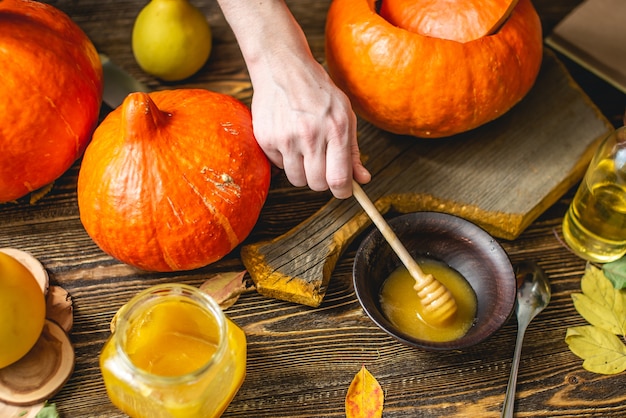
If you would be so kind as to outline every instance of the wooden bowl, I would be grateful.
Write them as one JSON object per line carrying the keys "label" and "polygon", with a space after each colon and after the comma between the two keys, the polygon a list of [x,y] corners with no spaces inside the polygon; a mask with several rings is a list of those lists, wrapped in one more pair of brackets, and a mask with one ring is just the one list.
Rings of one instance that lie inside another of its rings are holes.
{"label": "wooden bowl", "polygon": [[507,254],[495,239],[480,227],[457,216],[434,212],[416,212],[395,217],[388,223],[413,257],[426,257],[443,262],[460,273],[470,284],[477,296],[477,311],[475,323],[463,337],[449,342],[434,342],[415,338],[394,327],[381,311],[379,296],[382,283],[402,263],[378,230],[374,230],[366,236],[357,251],[353,267],[353,282],[357,297],[365,312],[377,326],[404,344],[430,351],[458,350],[480,343],[498,331],[509,319],[515,306],[517,289],[515,273]]}

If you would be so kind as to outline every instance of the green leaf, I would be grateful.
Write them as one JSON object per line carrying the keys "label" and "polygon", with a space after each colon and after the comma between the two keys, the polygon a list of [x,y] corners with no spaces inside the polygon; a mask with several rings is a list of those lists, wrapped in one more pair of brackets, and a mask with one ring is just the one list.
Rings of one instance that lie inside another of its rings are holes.
{"label": "green leaf", "polygon": [[59,418],[60,416],[56,408],[56,404],[52,403],[47,403],[47,401],[43,408],[39,411],[35,417],[36,418]]}
{"label": "green leaf", "polygon": [[622,257],[622,258],[616,261],[604,264],[602,268],[604,275],[610,280],[612,284],[615,289],[626,289],[626,257]]}
{"label": "green leaf", "polygon": [[572,352],[584,360],[583,364],[583,368],[594,373],[607,374],[616,374],[626,370],[626,347],[617,336],[601,328],[593,326],[582,326],[567,329],[565,340]]}

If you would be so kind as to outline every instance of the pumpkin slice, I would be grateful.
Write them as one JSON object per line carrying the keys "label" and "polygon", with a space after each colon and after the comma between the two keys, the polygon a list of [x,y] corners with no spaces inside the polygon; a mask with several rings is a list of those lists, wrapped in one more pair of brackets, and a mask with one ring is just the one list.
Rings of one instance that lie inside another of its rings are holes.
{"label": "pumpkin slice", "polygon": [[75,354],[70,340],[67,334],[59,325],[52,321],[46,320],[42,334],[33,348],[23,357],[18,361],[0,370],[0,400],[12,405],[33,405],[50,398],[60,390],[70,377],[74,368]]}
{"label": "pumpkin slice", "polygon": [[519,0],[383,0],[379,14],[390,23],[401,28],[423,35],[465,43],[496,32],[499,28],[508,18]]}
{"label": "pumpkin slice", "polygon": [[[438,138],[453,135],[473,129],[497,118],[507,112],[525,96],[536,81],[543,56],[543,39],[540,19],[530,0],[519,0],[513,11],[497,32],[470,42],[460,42],[423,35],[392,25],[381,15],[377,14],[373,0],[333,0],[327,14],[325,43],[326,61],[329,73],[335,82],[349,97],[356,113],[377,127],[393,133],[428,138]],[[393,4],[411,0],[385,0],[392,11]],[[446,13],[456,16],[457,8],[447,8]]]}
{"label": "pumpkin slice", "polygon": [[25,251],[12,248],[0,248],[0,252],[1,252],[13,258],[18,261],[28,269],[35,278],[41,288],[44,295],[47,294],[49,286],[49,277],[47,272],[41,263],[31,254]]}
{"label": "pumpkin slice", "polygon": [[46,270],[40,262],[31,254],[25,251],[12,248],[0,248],[0,252],[4,253],[14,258],[27,268],[33,275],[40,286],[46,298],[46,318],[51,319],[62,327],[65,332],[69,333],[73,325],[73,303],[71,297],[67,291],[59,286],[49,286],[49,276]]}

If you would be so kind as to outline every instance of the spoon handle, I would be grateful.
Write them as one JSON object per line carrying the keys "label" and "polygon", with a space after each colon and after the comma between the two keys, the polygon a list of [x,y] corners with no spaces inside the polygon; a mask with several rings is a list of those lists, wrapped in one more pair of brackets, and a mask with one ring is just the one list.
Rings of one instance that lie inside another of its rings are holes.
{"label": "spoon handle", "polygon": [[396,235],[384,218],[357,182],[353,180],[353,195],[368,215],[390,245],[401,261],[413,277],[417,280],[423,281],[427,280],[425,274]]}
{"label": "spoon handle", "polygon": [[433,324],[440,324],[452,318],[457,313],[457,306],[456,301],[449,290],[431,274],[427,274],[421,269],[378,210],[357,182],[353,179],[353,195],[378,228],[395,253],[396,253],[415,281],[413,288],[416,292],[424,308],[424,312],[428,317],[427,321],[429,321]]}
{"label": "spoon handle", "polygon": [[504,403],[501,418],[513,418],[515,398],[518,373],[519,365],[521,354],[524,336],[527,326],[524,324],[518,324],[518,330],[514,354]]}

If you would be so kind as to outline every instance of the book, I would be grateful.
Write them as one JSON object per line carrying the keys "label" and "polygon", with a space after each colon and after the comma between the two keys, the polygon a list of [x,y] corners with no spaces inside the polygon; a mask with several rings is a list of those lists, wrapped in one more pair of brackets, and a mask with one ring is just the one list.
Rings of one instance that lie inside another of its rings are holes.
{"label": "book", "polygon": [[560,22],[556,25],[551,33],[545,39],[546,44],[609,83],[621,91],[626,93],[626,0],[586,0],[576,7]]}

